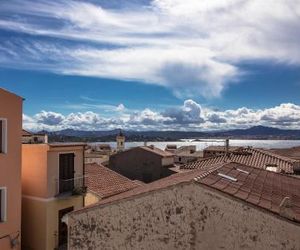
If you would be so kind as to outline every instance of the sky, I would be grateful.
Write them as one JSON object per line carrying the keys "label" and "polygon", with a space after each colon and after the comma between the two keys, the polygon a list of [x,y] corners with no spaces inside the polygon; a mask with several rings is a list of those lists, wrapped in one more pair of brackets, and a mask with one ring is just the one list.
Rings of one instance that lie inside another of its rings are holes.
{"label": "sky", "polygon": [[36,132],[43,129],[54,131],[68,128],[84,130],[107,130],[117,128],[139,130],[173,130],[200,131],[244,128],[259,125],[290,129],[300,129],[300,0],[294,0],[151,0],[92,0],[88,1],[72,0],[2,0],[0,4],[0,86],[24,97],[23,127]]}

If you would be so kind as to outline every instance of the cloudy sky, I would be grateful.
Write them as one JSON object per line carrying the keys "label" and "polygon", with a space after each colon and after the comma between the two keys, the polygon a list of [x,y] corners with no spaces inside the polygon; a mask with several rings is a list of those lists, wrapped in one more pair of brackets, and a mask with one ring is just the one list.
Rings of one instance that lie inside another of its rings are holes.
{"label": "cloudy sky", "polygon": [[207,130],[245,128],[256,125],[263,125],[284,128],[300,128],[300,0],[151,0],[92,0],[88,1],[58,0],[1,0],[0,8],[0,86],[17,93],[25,98],[24,109],[24,127],[31,130],[55,130],[67,128],[95,130],[119,128],[145,130],[152,129]]}

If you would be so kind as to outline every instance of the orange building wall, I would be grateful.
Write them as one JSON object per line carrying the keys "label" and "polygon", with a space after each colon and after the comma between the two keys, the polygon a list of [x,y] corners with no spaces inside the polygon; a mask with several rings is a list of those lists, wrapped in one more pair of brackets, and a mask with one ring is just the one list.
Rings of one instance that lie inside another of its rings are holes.
{"label": "orange building wall", "polygon": [[47,154],[49,147],[47,144],[23,144],[22,147],[22,194],[25,195],[39,197],[43,198],[47,198],[47,184],[48,180],[47,173]]}
{"label": "orange building wall", "polygon": [[0,224],[0,249],[3,250],[10,249],[10,242],[9,238],[4,236],[12,234],[11,236],[13,237],[20,233],[21,219],[21,145],[22,123],[22,105],[23,99],[0,88],[0,118],[7,118],[7,124],[8,132],[7,139],[8,141],[7,154],[0,153],[0,187],[7,187],[7,218],[6,222]]}

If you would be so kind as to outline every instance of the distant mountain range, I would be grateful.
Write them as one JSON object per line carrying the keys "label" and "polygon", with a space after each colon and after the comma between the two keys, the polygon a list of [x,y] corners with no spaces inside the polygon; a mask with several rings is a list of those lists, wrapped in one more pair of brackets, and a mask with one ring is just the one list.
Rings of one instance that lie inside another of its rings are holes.
{"label": "distant mountain range", "polygon": [[[126,137],[126,141],[174,141],[182,139],[195,139],[214,138],[249,139],[300,139],[300,130],[287,130],[262,126],[255,126],[247,129],[238,129],[223,131],[200,132],[178,131],[136,131],[128,130],[122,131]],[[107,131],[85,131],[79,130],[68,129],[54,132],[40,131],[40,133],[47,133],[49,137],[49,142],[58,141],[77,141],[94,142],[99,141],[104,142],[111,141],[115,141],[116,136],[119,132],[118,129]]]}

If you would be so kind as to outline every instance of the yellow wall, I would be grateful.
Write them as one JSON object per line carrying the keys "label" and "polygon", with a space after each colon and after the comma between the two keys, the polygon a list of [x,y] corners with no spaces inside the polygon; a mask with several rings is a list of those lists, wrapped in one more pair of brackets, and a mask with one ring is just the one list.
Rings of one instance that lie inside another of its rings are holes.
{"label": "yellow wall", "polygon": [[85,194],[85,206],[86,206],[99,202],[101,200],[100,197],[90,192],[87,192],[86,196]]}
{"label": "yellow wall", "polygon": [[59,210],[67,208],[72,206],[76,209],[83,207],[84,196],[72,196],[57,198],[55,197],[58,190],[58,186],[57,182],[59,178],[59,154],[64,153],[75,153],[74,163],[75,177],[83,177],[83,171],[84,150],[83,146],[53,146],[46,144],[23,144],[22,147],[23,152],[22,167],[23,201],[22,215],[23,249],[38,250],[52,250],[57,247],[58,239],[58,222]]}
{"label": "yellow wall", "polygon": [[25,196],[22,200],[23,202],[23,209],[22,230],[24,238],[22,244],[22,250],[52,250],[57,247],[58,239],[58,222],[59,210],[74,206],[74,210],[83,207],[83,196],[69,196],[68,198],[60,199],[39,199]]}
{"label": "yellow wall", "polygon": [[47,222],[46,215],[46,211],[47,203],[36,200],[25,198],[23,196],[22,201],[22,249],[28,250],[31,249],[39,249],[41,250],[46,248],[46,236],[47,238],[46,227]]}

